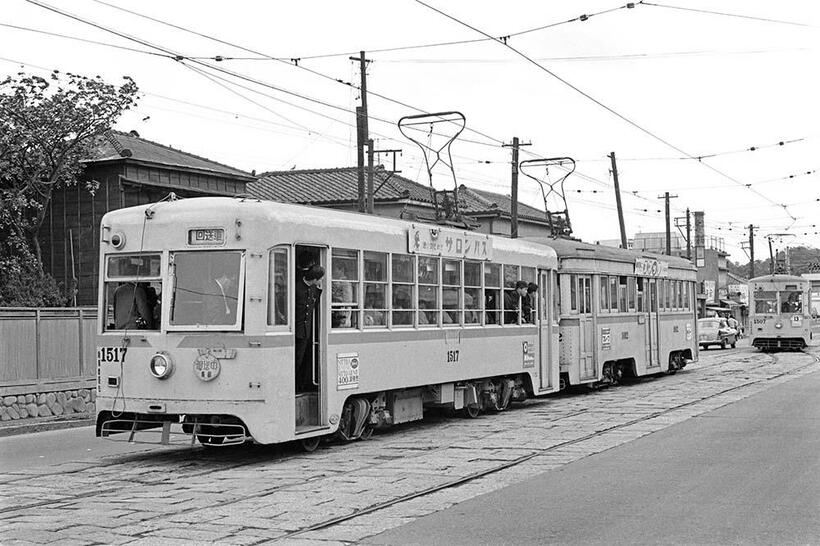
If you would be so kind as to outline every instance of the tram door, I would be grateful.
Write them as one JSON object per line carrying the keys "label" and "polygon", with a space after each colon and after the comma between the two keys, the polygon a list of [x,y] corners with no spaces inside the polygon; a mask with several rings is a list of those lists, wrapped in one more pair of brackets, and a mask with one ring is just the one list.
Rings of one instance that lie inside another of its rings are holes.
{"label": "tram door", "polygon": [[539,359],[540,388],[542,391],[554,388],[553,370],[557,364],[557,348],[553,343],[553,333],[557,329],[552,327],[557,318],[553,316],[555,310],[552,304],[554,291],[553,279],[549,271],[539,270],[539,293],[538,309]]}
{"label": "tram door", "polygon": [[649,357],[647,367],[655,367],[660,365],[659,350],[659,315],[658,311],[659,305],[659,298],[658,281],[655,279],[648,279],[649,289],[649,296],[648,331],[648,343]]}
{"label": "tram door", "polygon": [[592,277],[588,276],[578,275],[579,324],[579,350],[580,372],[580,380],[592,380],[597,379],[593,347],[594,343],[594,329],[592,305]]}
{"label": "tram door", "polygon": [[306,279],[312,275],[308,273],[312,266],[320,266],[326,269],[326,249],[318,246],[296,245],[295,249],[294,292],[294,317],[295,331],[294,342],[295,350],[294,365],[296,398],[295,403],[295,423],[297,432],[307,430],[322,425],[323,400],[322,391],[324,368],[321,364],[325,359],[327,348],[327,325],[323,319],[327,315],[324,311],[329,305],[326,300],[329,296],[329,276],[325,275],[318,283],[318,288],[322,289],[320,293],[314,288],[309,287]]}

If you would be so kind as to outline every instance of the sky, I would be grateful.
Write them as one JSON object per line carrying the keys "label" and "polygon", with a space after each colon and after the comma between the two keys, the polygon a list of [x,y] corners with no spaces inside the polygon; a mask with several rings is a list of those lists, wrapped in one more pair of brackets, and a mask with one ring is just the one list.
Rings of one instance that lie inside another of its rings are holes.
{"label": "sky", "polygon": [[[755,225],[756,258],[767,255],[766,235],[779,234],[774,245],[820,245],[820,188],[818,184],[820,129],[820,3],[794,0],[671,0],[672,4],[590,0],[572,2],[433,0],[274,2],[266,1],[4,0],[0,18],[0,77],[20,71],[39,74],[52,70],[100,76],[113,84],[130,75],[140,87],[139,105],[120,119],[116,128],[251,172],[356,166],[355,107],[360,103],[358,51],[366,51],[369,130],[378,150],[401,149],[395,165],[404,177],[429,185],[421,148],[403,136],[397,124],[402,116],[450,111],[462,112],[467,126],[450,147],[458,184],[509,195],[512,138],[522,141],[520,160],[571,156],[577,168],[562,184],[575,235],[589,242],[620,237],[609,154],[615,152],[627,234],[665,230],[663,193],[670,192],[672,217],[683,217],[686,209],[705,212],[707,236],[722,238],[732,261],[747,262],[748,225]],[[566,171],[557,166],[524,169],[535,177],[519,176],[519,200],[543,210],[542,184],[559,182]],[[424,143],[438,148],[456,131],[453,123],[404,130]],[[440,165],[433,173],[433,186],[451,189],[454,178]],[[392,169],[392,155],[385,154],[380,160]],[[550,202],[551,211],[564,205]]]}

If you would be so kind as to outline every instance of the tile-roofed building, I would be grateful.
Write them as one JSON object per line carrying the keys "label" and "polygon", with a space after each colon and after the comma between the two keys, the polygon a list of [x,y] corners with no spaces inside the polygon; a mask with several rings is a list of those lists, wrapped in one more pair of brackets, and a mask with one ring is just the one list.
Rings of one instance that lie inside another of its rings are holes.
{"label": "tile-roofed building", "polygon": [[76,305],[96,305],[100,220],[106,212],[120,208],[158,201],[173,192],[182,197],[213,195],[231,196],[245,193],[247,184],[255,179],[253,175],[232,167],[142,138],[135,132],[128,133],[109,131],[98,139],[91,148],[90,156],[84,162],[83,181],[94,182],[98,186],[93,195],[87,191],[83,183],[54,192],[39,235],[44,268],[69,291],[76,290]]}
{"label": "tile-roofed building", "polygon": [[[358,205],[358,167],[339,168],[281,171],[263,173],[258,179],[247,186],[247,193],[260,199],[327,207],[355,211]],[[434,207],[429,187],[378,167],[374,173],[374,208],[377,215],[412,219],[428,219],[434,217]],[[506,196],[459,185],[459,207],[463,215],[478,224],[477,231],[509,236],[511,199]],[[549,235],[545,213],[529,206],[519,203],[519,235],[524,236],[542,236]]]}

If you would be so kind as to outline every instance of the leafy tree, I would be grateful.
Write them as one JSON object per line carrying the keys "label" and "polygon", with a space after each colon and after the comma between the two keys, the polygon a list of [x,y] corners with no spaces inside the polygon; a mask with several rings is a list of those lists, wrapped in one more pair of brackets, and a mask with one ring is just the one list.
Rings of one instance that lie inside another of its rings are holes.
{"label": "leafy tree", "polygon": [[[55,71],[47,78],[19,73],[0,81],[0,305],[53,305],[61,303],[55,282],[42,272],[41,250],[37,237],[54,190],[77,184],[83,167],[82,160],[89,158],[90,148],[98,137],[111,128],[121,114],[136,104],[137,85],[127,76],[119,87],[107,83],[99,76],[92,78]],[[96,189],[92,183],[87,188],[92,192]]]}

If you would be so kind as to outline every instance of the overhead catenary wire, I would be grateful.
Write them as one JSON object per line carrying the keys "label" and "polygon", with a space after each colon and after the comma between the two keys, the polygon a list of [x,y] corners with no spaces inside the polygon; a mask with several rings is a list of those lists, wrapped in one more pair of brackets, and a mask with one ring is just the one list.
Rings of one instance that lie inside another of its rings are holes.
{"label": "overhead catenary wire", "polygon": [[762,17],[726,12],[722,12],[689,7],[655,3],[651,2],[642,1],[638,2],[641,5],[676,10],[735,18],[778,24],[811,28],[820,28],[818,26],[801,22]]}
{"label": "overhead catenary wire", "polygon": [[[504,41],[493,38],[495,42],[502,45],[560,82],[625,122],[647,135],[681,154],[694,159],[694,156],[615,110],[555,73],[516,48]],[[489,38],[492,38],[489,34],[421,0],[414,0],[419,4],[455,22]],[[745,187],[743,183],[707,163],[701,161],[698,162],[717,174],[732,181],[741,186]],[[769,197],[751,188],[747,188],[762,198],[774,205],[779,205]],[[789,212],[784,206],[784,213],[792,219],[796,220]]]}

